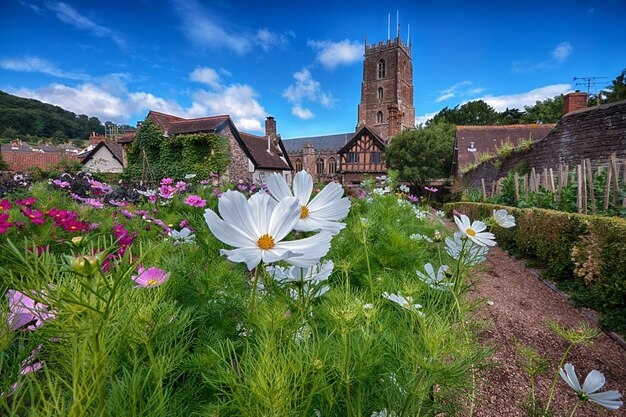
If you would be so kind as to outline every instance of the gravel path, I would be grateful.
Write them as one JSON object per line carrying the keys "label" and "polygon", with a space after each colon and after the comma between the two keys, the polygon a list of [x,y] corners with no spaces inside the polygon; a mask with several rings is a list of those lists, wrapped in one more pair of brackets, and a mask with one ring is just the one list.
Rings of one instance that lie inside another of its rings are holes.
{"label": "gravel path", "polygon": [[[539,377],[537,398],[546,399],[552,376],[566,347],[566,341],[553,333],[545,326],[544,320],[551,319],[564,326],[574,326],[583,321],[595,326],[589,319],[546,285],[526,268],[523,261],[513,259],[498,247],[490,251],[486,264],[487,270],[478,274],[471,297],[481,303],[475,319],[485,321],[485,329],[481,334],[482,343],[492,347],[495,353],[491,361],[497,366],[487,372],[479,387],[478,402],[474,415],[478,417],[512,416],[527,416],[518,406],[530,393],[530,380],[523,370],[517,366],[518,356],[513,339],[532,346],[551,361],[548,375]],[[618,389],[621,393],[623,402],[626,391],[626,350],[602,332],[590,347],[576,346],[571,350],[567,361],[574,365],[581,382],[590,370],[596,369],[604,373],[607,383],[603,389]],[[554,402],[555,406],[554,416],[569,415],[576,398],[574,393],[559,376]],[[603,416],[626,416],[626,405],[616,411],[606,410],[596,405],[586,405],[577,410],[578,417]],[[493,305],[488,305],[487,300],[493,301]]]}

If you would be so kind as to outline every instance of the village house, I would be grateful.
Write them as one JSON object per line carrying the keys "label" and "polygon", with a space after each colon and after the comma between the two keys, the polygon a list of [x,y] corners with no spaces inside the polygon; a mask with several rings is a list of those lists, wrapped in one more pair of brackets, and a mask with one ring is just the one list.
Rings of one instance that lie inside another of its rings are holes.
{"label": "village house", "polygon": [[79,150],[72,147],[62,147],[45,144],[39,145],[29,145],[19,141],[15,140],[8,144],[2,144],[0,147],[0,154],[3,160],[7,163],[9,171],[20,172],[28,171],[37,168],[44,170],[48,170],[60,163],[66,161],[78,161],[77,154]]}
{"label": "village house", "polygon": [[[290,161],[280,136],[276,130],[276,120],[271,116],[267,117],[265,123],[265,135],[261,136],[239,131],[229,115],[223,115],[208,117],[189,119],[154,111],[150,111],[145,120],[151,120],[163,133],[165,137],[184,134],[204,133],[220,135],[228,140],[230,149],[230,159],[227,169],[226,175],[230,181],[235,182],[240,181],[264,184],[271,173],[279,173],[290,183],[293,168]],[[129,134],[119,138],[117,142],[125,146],[134,140],[134,135]],[[121,159],[125,162],[125,156]]]}
{"label": "village house", "polygon": [[89,146],[80,152],[77,156],[88,172],[109,173],[121,173],[124,168],[123,146],[110,137],[103,135],[97,135],[93,131],[89,138]]}

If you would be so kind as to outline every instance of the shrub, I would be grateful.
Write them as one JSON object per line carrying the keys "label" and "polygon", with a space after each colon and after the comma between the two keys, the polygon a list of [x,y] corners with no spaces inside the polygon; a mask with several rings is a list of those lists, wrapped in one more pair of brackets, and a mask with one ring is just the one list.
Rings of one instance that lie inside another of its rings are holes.
{"label": "shrub", "polygon": [[494,228],[499,244],[514,254],[537,260],[546,267],[545,276],[561,283],[570,290],[574,291],[573,299],[582,305],[600,310],[604,315],[601,322],[608,327],[622,333],[626,332],[626,321],[623,316],[626,309],[626,231],[626,220],[620,218],[583,215],[536,208],[525,208],[521,209],[491,204],[463,202],[444,205],[444,209],[449,216],[454,209],[473,218],[489,217],[494,209],[505,208],[517,218],[517,227],[510,229]]}

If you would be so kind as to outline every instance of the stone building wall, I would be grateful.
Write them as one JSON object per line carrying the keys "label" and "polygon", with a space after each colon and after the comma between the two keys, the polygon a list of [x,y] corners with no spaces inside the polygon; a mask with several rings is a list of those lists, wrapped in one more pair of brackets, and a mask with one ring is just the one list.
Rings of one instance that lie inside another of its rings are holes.
{"label": "stone building wall", "polygon": [[557,126],[555,130],[543,139],[533,144],[528,152],[510,157],[502,161],[500,167],[496,167],[489,160],[463,176],[463,183],[469,186],[480,187],[482,177],[488,183],[506,176],[510,170],[524,163],[540,172],[545,168],[558,169],[559,164],[577,165],[583,159],[588,158],[593,162],[599,164],[607,160],[613,152],[620,158],[626,158],[626,100],[579,110],[565,115]]}
{"label": "stone building wall", "polygon": [[[296,168],[298,160],[302,162],[303,170],[307,171],[313,177],[316,182],[322,182],[335,180],[340,181],[342,176],[336,172],[331,174],[329,171],[329,162],[334,159],[336,166],[336,171],[339,170],[339,156],[336,150],[316,150],[314,146],[307,147],[307,145],[305,145],[302,151],[290,152],[288,154],[294,168],[294,175],[297,171]],[[317,161],[319,157],[324,162],[324,169],[322,173],[317,173]]]}
{"label": "stone building wall", "polygon": [[253,174],[249,168],[249,160],[247,156],[241,148],[230,128],[229,127],[217,133],[220,135],[228,139],[230,151],[230,158],[226,173],[230,181],[235,183],[241,180],[250,184],[253,180]]}

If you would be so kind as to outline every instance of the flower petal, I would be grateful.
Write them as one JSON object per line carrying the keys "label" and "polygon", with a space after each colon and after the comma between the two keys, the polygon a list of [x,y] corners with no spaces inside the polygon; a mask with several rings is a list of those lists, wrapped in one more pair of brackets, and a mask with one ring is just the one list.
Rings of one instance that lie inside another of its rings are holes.
{"label": "flower petal", "polygon": [[293,196],[285,179],[280,175],[274,172],[268,179],[267,186],[273,198],[279,201],[283,200],[285,198]]}
{"label": "flower petal", "polygon": [[275,242],[281,241],[287,234],[291,232],[298,221],[300,217],[301,209],[301,204],[295,197],[289,197],[280,201],[273,210],[269,223],[268,232],[273,238]]}
{"label": "flower petal", "polygon": [[583,384],[582,389],[585,393],[589,394],[593,393],[598,390],[604,385],[606,381],[604,375],[600,372],[596,370],[592,370],[587,376]]}
{"label": "flower petal", "polygon": [[268,233],[269,229],[270,221],[274,207],[270,202],[272,199],[269,195],[262,193],[256,193],[249,198],[248,203],[253,224],[255,225],[260,237],[262,234]]}
{"label": "flower petal", "polygon": [[582,390],[573,366],[571,363],[566,363],[559,371],[560,376],[564,379],[567,384],[579,394]]}
{"label": "flower petal", "polygon": [[330,247],[330,243],[332,236],[329,232],[323,231],[313,236],[298,240],[281,242],[275,245],[277,249],[285,249],[297,253],[302,253],[302,256],[285,259],[290,264],[303,267],[307,267],[318,263],[320,259],[326,255]]}
{"label": "flower petal", "polygon": [[608,409],[615,410],[619,409],[623,405],[623,401],[618,401],[621,395],[617,390],[605,391],[607,392],[589,394],[589,400],[598,404]]}
{"label": "flower petal", "polygon": [[313,181],[311,175],[305,171],[301,171],[296,174],[294,178],[293,189],[293,193],[295,197],[299,200],[301,205],[307,205],[311,196],[313,188]]}
{"label": "flower petal", "polygon": [[347,224],[340,222],[328,221],[311,217],[311,216],[304,219],[299,219],[295,226],[295,230],[304,231],[313,231],[324,230],[329,232],[334,235],[338,234]]}
{"label": "flower petal", "polygon": [[244,195],[236,191],[229,190],[223,193],[218,203],[219,212],[221,216],[229,225],[241,230],[241,231],[250,236],[250,238],[257,239],[262,235],[261,231],[257,228],[252,219],[249,205]]}
{"label": "flower petal", "polygon": [[206,209],[204,216],[206,222],[209,228],[216,238],[225,243],[231,246],[238,247],[251,246],[256,245],[256,240],[239,229],[230,225],[221,219],[210,209]]}
{"label": "flower petal", "polygon": [[225,255],[230,261],[238,263],[240,262],[244,262],[248,268],[250,270],[254,269],[260,262],[262,258],[261,250],[257,247],[243,247],[233,250],[229,250],[221,249],[220,252],[221,255]]}

